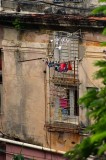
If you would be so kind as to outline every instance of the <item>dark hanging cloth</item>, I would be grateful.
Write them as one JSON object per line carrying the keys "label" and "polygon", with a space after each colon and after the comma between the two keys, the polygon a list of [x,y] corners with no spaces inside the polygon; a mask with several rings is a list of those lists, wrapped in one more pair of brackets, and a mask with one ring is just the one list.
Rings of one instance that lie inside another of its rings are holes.
{"label": "dark hanging cloth", "polygon": [[72,70],[72,65],[70,61],[68,63],[68,70]]}
{"label": "dark hanging cloth", "polygon": [[59,72],[60,64],[59,63],[55,63],[54,68],[55,66],[55,71]]}
{"label": "dark hanging cloth", "polygon": [[51,61],[47,63],[48,67],[51,68],[49,67],[54,67],[54,62],[51,62]]}

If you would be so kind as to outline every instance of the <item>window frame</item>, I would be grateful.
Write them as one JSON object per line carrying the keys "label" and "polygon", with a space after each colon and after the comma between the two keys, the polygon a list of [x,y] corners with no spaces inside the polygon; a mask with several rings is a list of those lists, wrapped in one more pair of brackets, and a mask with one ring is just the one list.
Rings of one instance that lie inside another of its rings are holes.
{"label": "window frame", "polygon": [[[68,103],[69,107],[63,108],[60,106],[59,99],[60,101],[59,97],[56,98],[57,102],[58,103],[55,103],[54,107],[56,108],[54,112],[54,121],[61,121],[61,122],[65,120],[71,119],[71,118],[79,116],[79,106],[77,102],[76,103],[76,99],[78,102],[79,95],[79,91],[78,87],[71,87],[65,90],[68,90],[66,91],[67,93],[67,97],[66,97],[62,99],[67,99],[68,101]],[[72,103],[74,109],[73,112],[72,110],[73,114],[71,114],[72,107],[70,103],[70,101],[74,101]],[[74,99],[72,99],[73,97],[71,97],[70,92],[72,93],[74,97]],[[61,112],[64,111],[66,112]]]}

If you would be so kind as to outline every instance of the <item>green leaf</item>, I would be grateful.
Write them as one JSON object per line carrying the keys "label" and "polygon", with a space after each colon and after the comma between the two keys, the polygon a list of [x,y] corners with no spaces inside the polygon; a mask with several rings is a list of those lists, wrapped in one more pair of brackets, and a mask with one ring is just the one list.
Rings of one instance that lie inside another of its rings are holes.
{"label": "green leaf", "polygon": [[106,46],[106,42],[101,42],[100,45],[102,46]]}
{"label": "green leaf", "polygon": [[106,28],[104,28],[103,33],[103,35],[106,35]]}
{"label": "green leaf", "polygon": [[106,9],[106,5],[101,5],[103,6],[100,6],[94,9],[91,13],[94,14],[103,13]]}
{"label": "green leaf", "polygon": [[99,0],[99,2],[106,2],[106,0]]}
{"label": "green leaf", "polygon": [[24,160],[24,156],[19,154],[20,155],[14,155],[14,160]]}
{"label": "green leaf", "polygon": [[[87,108],[87,114],[93,121],[93,123],[89,124],[89,126],[84,130],[89,133],[90,133],[89,137],[84,138],[80,144],[75,146],[73,150],[67,152],[66,155],[70,160],[85,160],[90,156],[88,155],[92,155],[96,156],[101,155],[98,159],[102,159],[103,155],[104,157],[104,153],[106,150],[106,130],[105,132],[106,126],[106,60],[98,60],[100,61],[96,61],[95,66],[97,66],[99,68],[97,72],[95,72],[95,79],[101,79],[103,84],[101,88],[99,90],[93,89],[87,92],[84,96],[79,99],[79,104],[83,105],[86,110]],[[95,14],[101,13],[106,14],[106,5],[102,5],[94,10],[92,13]],[[103,34],[106,35],[106,27],[103,31]],[[106,45],[106,42],[102,42],[101,44],[102,46]],[[99,0],[99,2],[106,2],[106,0]],[[106,157],[105,158],[106,160]]]}
{"label": "green leaf", "polygon": [[92,136],[91,139],[91,143],[97,142],[98,141],[102,141],[105,137],[106,139],[106,132],[104,132],[100,133],[98,135],[98,133]]}
{"label": "green leaf", "polygon": [[101,144],[103,145],[99,148],[98,155],[102,155],[106,150],[106,144]]}

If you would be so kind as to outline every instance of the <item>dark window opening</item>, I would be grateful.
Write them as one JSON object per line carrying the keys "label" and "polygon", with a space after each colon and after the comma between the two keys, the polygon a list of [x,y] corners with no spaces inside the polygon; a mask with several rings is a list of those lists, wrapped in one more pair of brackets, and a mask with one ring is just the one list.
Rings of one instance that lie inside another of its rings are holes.
{"label": "dark window opening", "polygon": [[78,103],[79,93],[77,89],[75,89],[75,90],[74,94],[75,92],[74,99],[75,99],[74,103],[75,101],[74,106],[74,113],[77,117],[79,114],[79,107]]}

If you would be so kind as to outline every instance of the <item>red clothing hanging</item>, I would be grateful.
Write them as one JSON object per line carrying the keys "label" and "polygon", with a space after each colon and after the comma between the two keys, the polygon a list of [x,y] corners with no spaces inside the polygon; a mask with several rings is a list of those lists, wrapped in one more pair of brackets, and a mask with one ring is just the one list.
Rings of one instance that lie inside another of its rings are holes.
{"label": "red clothing hanging", "polygon": [[68,70],[72,70],[72,65],[69,61],[68,64]]}

